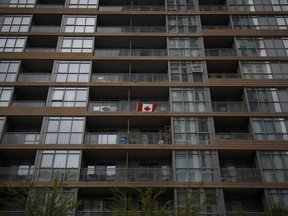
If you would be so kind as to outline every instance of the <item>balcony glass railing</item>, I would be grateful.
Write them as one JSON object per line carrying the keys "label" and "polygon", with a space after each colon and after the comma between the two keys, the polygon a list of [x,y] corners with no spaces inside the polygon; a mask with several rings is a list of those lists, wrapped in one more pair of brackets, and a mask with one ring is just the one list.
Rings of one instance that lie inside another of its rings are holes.
{"label": "balcony glass railing", "polygon": [[205,49],[205,55],[208,56],[235,56],[237,55],[236,50],[232,49]]}
{"label": "balcony glass railing", "polygon": [[50,82],[51,80],[51,74],[49,73],[20,73],[18,76],[18,77],[17,81],[20,82]]}
{"label": "balcony glass railing", "polygon": [[25,52],[56,52],[56,48],[50,47],[26,47],[25,50]]}
{"label": "balcony glass railing", "polygon": [[124,5],[126,6],[119,5],[107,6],[101,5],[103,6],[99,6],[99,11],[165,11],[165,6],[136,6]]}
{"label": "balcony glass railing", "polygon": [[226,5],[201,5],[200,7],[199,5],[199,10],[202,11],[224,11],[228,9]]}
{"label": "balcony glass railing", "polygon": [[13,210],[9,211],[4,211],[0,210],[0,215],[11,216],[24,216],[25,214],[25,212],[23,211],[11,211]]}
{"label": "balcony glass railing", "polygon": [[202,29],[214,29],[212,30],[217,29],[217,30],[220,29],[231,29],[231,26],[227,25],[202,25]]}
{"label": "balcony glass railing", "polygon": [[98,26],[96,32],[111,33],[131,32],[139,33],[141,32],[146,33],[161,33],[166,32],[166,28],[163,26]]}
{"label": "balcony glass railing", "polygon": [[39,8],[63,8],[64,6],[64,4],[36,4],[36,6],[34,7]]}
{"label": "balcony glass railing", "polygon": [[220,170],[221,174],[221,178],[222,182],[261,182],[261,179],[260,170],[255,168],[221,168]]}
{"label": "balcony glass railing", "polygon": [[283,2],[284,3],[279,4],[275,4],[278,2],[273,2],[273,4],[265,4],[263,0],[260,4],[229,4],[228,6],[229,10],[233,11],[237,10],[235,11],[288,11],[288,4]]}
{"label": "balcony glass railing", "polygon": [[172,173],[172,169],[167,167],[163,167],[165,168],[105,168],[101,169],[99,168],[95,168],[89,169],[91,168],[83,169],[81,171],[81,175],[80,180],[83,181],[93,181],[97,182],[104,181],[130,182],[167,182],[172,181],[173,177]]}
{"label": "balcony glass railing", "polygon": [[[246,211],[244,210],[245,213],[243,214],[246,216],[266,216],[267,214],[267,212],[252,212]],[[226,211],[226,216],[234,216],[239,215],[239,212],[230,212]]]}
{"label": "balcony glass railing", "polygon": [[1,142],[3,144],[38,144],[39,142],[40,136],[40,132],[5,132],[3,135]]}
{"label": "balcony glass railing", "polygon": [[30,31],[31,32],[60,32],[60,26],[50,26],[46,25],[48,26],[31,26]]}
{"label": "balcony glass railing", "polygon": [[165,56],[167,55],[167,51],[164,49],[95,49],[94,55],[97,56]]}
{"label": "balcony glass railing", "polygon": [[21,181],[25,180],[32,179],[33,175],[33,168],[29,168],[13,167],[0,167],[0,181]]}
{"label": "balcony glass railing", "polygon": [[233,78],[231,79],[237,78],[241,78],[241,75],[237,73],[208,73],[208,78],[221,78],[228,79]]}
{"label": "balcony glass railing", "polygon": [[118,74],[119,73],[111,74],[100,74],[97,73],[92,75],[92,82],[168,82],[168,75],[166,74],[126,74],[122,73]]}
{"label": "balcony glass railing", "polygon": [[11,106],[16,107],[44,107],[46,102],[43,100],[37,100],[39,101],[33,100],[18,100],[16,101],[12,101]]}
{"label": "balcony glass railing", "polygon": [[238,101],[212,101],[212,110],[215,112],[246,112],[247,110],[244,102]]}
{"label": "balcony glass railing", "polygon": [[171,143],[170,140],[170,134],[164,132],[158,131],[160,132],[128,132],[130,133],[124,132],[87,132],[85,138],[85,143],[88,144],[167,144]]}
{"label": "balcony glass railing", "polygon": [[215,136],[216,136],[216,140],[253,140],[253,135],[249,133],[216,133]]}
{"label": "balcony glass railing", "polygon": [[[129,101],[131,102],[125,101],[91,101],[89,104],[88,109],[92,111],[110,112],[121,111],[136,111],[137,103],[137,101]],[[157,103],[157,106],[155,112],[168,112],[169,110],[169,102],[167,101],[155,101],[146,103]]]}

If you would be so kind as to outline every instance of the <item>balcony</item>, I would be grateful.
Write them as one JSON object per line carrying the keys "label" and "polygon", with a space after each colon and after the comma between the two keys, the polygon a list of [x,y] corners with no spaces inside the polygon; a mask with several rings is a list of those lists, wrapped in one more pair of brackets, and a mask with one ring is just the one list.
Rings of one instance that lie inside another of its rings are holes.
{"label": "balcony", "polygon": [[60,28],[62,27],[58,26],[50,26],[46,25],[40,26],[41,25],[37,25],[35,26],[31,26],[30,31],[31,32],[60,32]]}
{"label": "balcony", "polygon": [[221,175],[221,181],[224,182],[261,182],[261,179],[260,170],[255,168],[222,168],[220,169]]}
{"label": "balcony", "polygon": [[215,136],[216,136],[216,140],[253,140],[253,135],[249,133],[216,133]]}
{"label": "balcony", "polygon": [[[136,111],[137,101],[130,101],[132,102],[124,101],[90,101],[88,109],[91,111],[109,112],[113,112],[118,111],[118,112],[125,111]],[[169,102],[167,101],[153,101],[153,102],[158,104],[156,109],[155,112],[168,112],[169,110]],[[149,103],[153,103],[151,102],[149,102]]]}
{"label": "balcony", "polygon": [[225,5],[200,5],[199,8],[200,11],[224,11],[228,10],[227,6]]}
{"label": "balcony", "polygon": [[95,49],[94,54],[96,56],[167,56],[167,52],[166,49]]}
{"label": "balcony", "polygon": [[17,81],[20,82],[50,82],[51,80],[51,74],[49,73],[20,73],[18,76],[18,77]]}
{"label": "balcony", "polygon": [[0,181],[11,181],[15,182],[20,181],[31,179],[32,179],[33,173],[33,168],[29,168],[13,167],[0,167]]}
{"label": "balcony", "polygon": [[162,33],[166,32],[166,28],[162,26],[98,26],[96,31],[98,32],[105,33],[143,33]]}
{"label": "balcony", "polygon": [[168,78],[167,74],[143,74],[127,74],[123,73],[117,74],[119,73],[111,74],[98,74],[98,73],[92,75],[92,82],[168,82]]}
{"label": "balcony", "polygon": [[50,47],[26,47],[25,50],[25,52],[56,52],[56,48]]}
{"label": "balcony", "polygon": [[40,139],[40,132],[5,132],[3,135],[1,142],[3,144],[38,144]]}
{"label": "balcony", "polygon": [[116,5],[110,6],[112,5],[107,6],[101,5],[103,6],[99,6],[99,11],[165,11],[165,6],[136,6],[124,5],[126,6],[120,5]]}
{"label": "balcony", "polygon": [[18,100],[16,101],[12,101],[11,106],[14,107],[45,107],[46,101],[42,100]]}
{"label": "balcony", "polygon": [[212,101],[212,110],[215,112],[246,112],[247,110],[245,103],[244,103],[240,101]]}
{"label": "balcony", "polygon": [[222,78],[227,79],[232,79],[230,78],[234,79],[237,78],[241,78],[241,75],[240,74],[232,73],[209,73],[208,76],[210,78],[217,78],[224,79]]}
{"label": "balcony", "polygon": [[229,25],[202,25],[202,29],[205,30],[224,30],[231,29],[231,26]]}
{"label": "balcony", "polygon": [[109,168],[105,169],[97,168],[91,168],[93,169],[88,168],[82,169],[81,172],[80,181],[93,182],[109,181],[124,182],[168,182],[172,181],[173,177],[171,168],[166,167],[164,168],[113,168],[109,169]]}
{"label": "balcony", "polygon": [[85,138],[85,143],[88,144],[167,144],[171,143],[170,140],[170,134],[160,131],[158,132],[128,132],[130,133],[124,132],[87,132]]}
{"label": "balcony", "polygon": [[232,49],[205,49],[205,55],[208,56],[237,56],[236,50]]}

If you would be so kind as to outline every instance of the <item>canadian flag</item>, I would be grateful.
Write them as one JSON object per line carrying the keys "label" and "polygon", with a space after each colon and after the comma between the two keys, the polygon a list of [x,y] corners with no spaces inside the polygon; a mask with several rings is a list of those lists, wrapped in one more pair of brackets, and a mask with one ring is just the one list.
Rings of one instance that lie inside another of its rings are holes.
{"label": "canadian flag", "polygon": [[156,109],[158,105],[157,103],[146,103],[138,102],[137,105],[136,111],[145,112],[154,112]]}

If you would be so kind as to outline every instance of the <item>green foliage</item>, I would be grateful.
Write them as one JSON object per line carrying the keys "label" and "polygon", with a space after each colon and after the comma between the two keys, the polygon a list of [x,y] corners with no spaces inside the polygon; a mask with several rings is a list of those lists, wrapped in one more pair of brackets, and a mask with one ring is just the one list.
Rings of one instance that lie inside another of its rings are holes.
{"label": "green foliage", "polygon": [[287,214],[287,212],[285,208],[282,208],[284,207],[280,204],[274,204],[271,208],[269,212],[264,215],[267,216],[286,216]]}
{"label": "green foliage", "polygon": [[139,201],[140,209],[139,209],[133,205],[133,199],[131,195],[127,195],[126,191],[118,189],[119,188],[113,188],[115,206],[110,209],[114,212],[114,216],[165,216],[170,209],[170,205],[172,201],[168,201],[162,206],[157,209],[154,209],[154,203],[160,195],[164,193],[165,191],[166,190],[161,190],[155,193],[152,187],[146,187],[144,188],[134,188],[133,192],[136,194],[136,197]]}
{"label": "green foliage", "polygon": [[[127,195],[126,191],[115,188],[113,189],[114,195],[114,200],[117,204],[111,209],[114,213],[115,216],[167,216],[169,211],[173,210],[173,200],[169,200],[157,209],[154,209],[154,201],[161,195],[166,191],[163,189],[155,193],[152,187],[145,187],[143,188],[134,188],[134,192],[136,192],[136,197],[139,201],[140,207],[139,209],[133,205],[133,199],[131,195]],[[219,197],[216,193],[214,194],[206,195],[206,198],[201,201],[200,197],[204,192],[201,186],[194,189],[192,194],[190,193],[191,189],[189,186],[185,191],[183,203],[183,207],[178,211],[177,216],[192,216],[200,214],[205,213],[207,205],[216,204]]]}
{"label": "green foliage", "polygon": [[40,188],[36,188],[34,182],[24,182],[19,185],[21,186],[14,187],[10,185],[5,184],[4,183],[0,189],[0,205],[7,207],[9,209],[15,210],[15,203],[22,206],[26,206],[23,210],[25,216],[64,216],[68,215],[76,208],[80,205],[80,201],[74,201],[74,194],[68,192],[64,190],[65,184],[62,180],[54,180],[52,187],[46,186]]}
{"label": "green foliage", "polygon": [[192,216],[200,214],[205,212],[207,204],[208,205],[217,203],[217,201],[219,197],[219,195],[215,193],[208,196],[202,201],[200,199],[202,193],[204,193],[203,190],[203,188],[199,187],[195,189],[191,195],[189,191],[192,189],[189,186],[185,191],[184,195],[183,206],[180,210],[179,208],[178,216]]}

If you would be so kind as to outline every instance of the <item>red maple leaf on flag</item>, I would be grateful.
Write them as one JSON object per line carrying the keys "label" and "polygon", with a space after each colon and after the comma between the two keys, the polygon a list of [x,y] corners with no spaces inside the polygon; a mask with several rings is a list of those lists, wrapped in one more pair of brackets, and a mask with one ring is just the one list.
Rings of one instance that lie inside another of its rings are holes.
{"label": "red maple leaf on flag", "polygon": [[152,109],[148,106],[145,106],[144,109],[146,111],[148,111]]}

